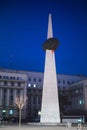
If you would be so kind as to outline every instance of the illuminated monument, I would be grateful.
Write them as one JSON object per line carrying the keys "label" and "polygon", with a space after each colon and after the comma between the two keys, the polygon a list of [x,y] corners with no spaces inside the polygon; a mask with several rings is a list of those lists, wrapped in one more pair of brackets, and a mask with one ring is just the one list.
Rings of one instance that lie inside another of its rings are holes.
{"label": "illuminated monument", "polygon": [[57,39],[53,37],[52,25],[51,14],[49,14],[48,29],[47,39],[44,43],[43,45],[43,49],[46,51],[45,64],[44,78],[43,85],[42,103],[41,110],[41,115],[40,122],[43,123],[60,123],[60,117],[59,106],[58,93],[57,82],[56,71],[55,58],[55,54],[54,52],[56,48],[57,48],[59,43]]}

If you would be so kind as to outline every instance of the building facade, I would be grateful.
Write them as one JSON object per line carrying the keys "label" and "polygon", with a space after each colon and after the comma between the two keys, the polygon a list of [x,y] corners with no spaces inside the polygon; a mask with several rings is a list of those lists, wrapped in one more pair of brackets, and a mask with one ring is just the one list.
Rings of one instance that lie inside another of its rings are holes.
{"label": "building facade", "polygon": [[[7,116],[5,117],[11,116],[18,117],[18,109],[16,105],[15,104],[15,98],[19,96],[27,97],[27,100],[25,105],[22,111],[22,118],[27,118],[31,120],[36,119],[40,117],[41,105],[42,98],[43,84],[43,78],[44,74],[40,72],[22,71],[10,70],[4,69],[0,69],[0,116]],[[87,77],[83,76],[76,76],[60,74],[57,74],[57,80],[59,96],[60,110],[62,112],[72,111],[77,110],[83,110],[87,111]]]}
{"label": "building facade", "polygon": [[[6,70],[2,70],[1,72],[0,70],[0,116],[2,116],[6,118],[7,116],[7,118],[12,116],[17,117],[18,117],[18,107],[16,105],[16,98],[21,97],[19,96],[26,97],[27,83],[27,76],[24,74],[13,71],[15,72],[13,72],[9,70],[10,71]],[[27,109],[23,109],[22,116],[23,117],[25,118],[26,116],[26,110]],[[26,106],[24,107],[26,108]]]}
{"label": "building facade", "polygon": [[74,111],[72,110],[76,111],[80,110],[83,111],[87,111],[87,79],[85,80],[80,81],[73,83],[71,86],[70,84],[69,93],[71,96],[69,96],[71,101],[71,104],[69,110]]}

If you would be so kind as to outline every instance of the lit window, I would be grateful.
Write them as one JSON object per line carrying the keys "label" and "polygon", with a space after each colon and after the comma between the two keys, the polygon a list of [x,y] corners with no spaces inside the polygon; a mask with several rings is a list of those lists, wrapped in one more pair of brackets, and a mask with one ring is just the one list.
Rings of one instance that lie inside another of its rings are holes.
{"label": "lit window", "polygon": [[84,100],[82,98],[79,102],[80,106],[82,104],[84,104]]}
{"label": "lit window", "polygon": [[79,104],[82,104],[82,101],[80,99]]}
{"label": "lit window", "polygon": [[41,115],[41,111],[38,111],[38,115]]}
{"label": "lit window", "polygon": [[28,87],[31,87],[31,84],[28,84]]}
{"label": "lit window", "polygon": [[83,103],[84,105],[84,101],[83,99]]}
{"label": "lit window", "polygon": [[36,84],[32,85],[35,87],[36,87]]}
{"label": "lit window", "polygon": [[13,110],[10,110],[9,113],[11,115],[13,115]]}
{"label": "lit window", "polygon": [[78,90],[74,91],[77,93],[78,93]]}
{"label": "lit window", "polygon": [[2,110],[3,113],[7,112],[5,111],[7,110]]}

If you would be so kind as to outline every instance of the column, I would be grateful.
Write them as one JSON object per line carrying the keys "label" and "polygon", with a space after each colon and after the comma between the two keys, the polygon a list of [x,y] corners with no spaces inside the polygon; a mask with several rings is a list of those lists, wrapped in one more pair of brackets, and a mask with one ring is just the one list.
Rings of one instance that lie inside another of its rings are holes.
{"label": "column", "polygon": [[9,100],[10,95],[10,91],[11,90],[7,89],[7,97],[6,106],[9,106],[9,102],[10,98]]}
{"label": "column", "polygon": [[36,104],[37,106],[37,110],[38,108],[38,96],[37,94]]}
{"label": "column", "polygon": [[20,93],[20,97],[24,98],[23,97],[23,90],[21,88]]}
{"label": "column", "polygon": [[13,98],[13,105],[15,105],[16,93],[16,89],[14,89]]}
{"label": "column", "polygon": [[2,106],[2,93],[3,91],[1,87],[0,92],[0,106]]}

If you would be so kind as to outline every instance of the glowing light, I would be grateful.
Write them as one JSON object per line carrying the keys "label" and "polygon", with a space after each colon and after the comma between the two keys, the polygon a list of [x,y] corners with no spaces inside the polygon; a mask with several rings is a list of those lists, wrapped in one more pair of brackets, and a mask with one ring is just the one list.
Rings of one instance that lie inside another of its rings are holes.
{"label": "glowing light", "polygon": [[76,93],[78,93],[78,90],[76,90]]}
{"label": "glowing light", "polygon": [[11,110],[9,112],[11,116],[13,114],[13,110]]}
{"label": "glowing light", "polygon": [[41,115],[41,111],[38,111],[38,115]]}
{"label": "glowing light", "polygon": [[36,84],[32,85],[35,87],[36,87]]}
{"label": "glowing light", "polygon": [[31,87],[31,84],[28,84],[28,87]]}
{"label": "glowing light", "polygon": [[82,101],[80,99],[79,104],[82,104]]}
{"label": "glowing light", "polygon": [[3,113],[7,112],[5,111],[7,110],[2,110]]}

